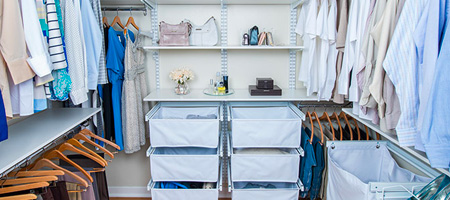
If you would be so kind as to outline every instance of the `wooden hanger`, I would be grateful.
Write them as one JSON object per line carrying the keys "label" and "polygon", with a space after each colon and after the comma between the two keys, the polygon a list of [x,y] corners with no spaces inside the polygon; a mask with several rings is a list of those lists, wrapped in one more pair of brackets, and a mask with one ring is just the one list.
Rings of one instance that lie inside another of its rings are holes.
{"label": "wooden hanger", "polygon": [[68,143],[85,151],[91,155],[101,160],[105,165],[106,167],[108,164],[108,162],[102,157],[95,152],[85,146],[78,141],[78,140],[72,138],[65,142]]}
{"label": "wooden hanger", "polygon": [[360,130],[357,122],[356,119],[355,119],[348,115],[348,117],[347,115],[348,119],[352,120],[355,127],[357,131],[358,139],[359,140],[361,140]]}
{"label": "wooden hanger", "polygon": [[84,129],[79,132],[85,135],[88,136],[89,136],[93,138],[101,141],[113,147],[118,150],[120,150],[120,147],[116,144],[110,141],[99,136],[98,136],[89,130],[88,129]]}
{"label": "wooden hanger", "polygon": [[23,194],[21,195],[17,195],[4,197],[0,197],[0,200],[28,200],[37,199],[37,196],[34,194]]}
{"label": "wooden hanger", "polygon": [[0,181],[0,185],[5,186],[15,185],[31,183],[44,182],[58,181],[58,177],[54,176],[41,176],[39,177],[20,178],[14,179],[8,179]]}
{"label": "wooden hanger", "polygon": [[[311,131],[311,136],[315,135],[314,134],[314,128],[313,121],[311,115],[311,114],[308,110],[306,114],[306,119],[308,118],[310,119]],[[310,143],[311,145],[313,141],[313,137],[311,137],[310,139]]]}
{"label": "wooden hanger", "polygon": [[332,131],[332,140],[335,140],[335,131],[331,120],[330,117],[326,111],[325,111],[321,117],[319,117],[319,120],[326,120],[328,121]]}
{"label": "wooden hanger", "polygon": [[68,143],[63,143],[63,144],[59,146],[58,151],[62,152],[67,151],[71,151],[82,155],[96,162],[102,166],[103,167],[107,166],[106,165],[106,160],[105,162],[103,158],[102,160],[86,152],[74,147],[74,146]]}
{"label": "wooden hanger", "polygon": [[102,19],[103,25],[105,27],[109,27],[110,26],[108,22],[107,17],[104,16]]}
{"label": "wooden hanger", "polygon": [[22,177],[39,176],[60,176],[65,174],[64,171],[60,170],[41,170],[37,171],[23,171],[13,172],[8,175],[9,176],[18,177]]}
{"label": "wooden hanger", "polygon": [[333,116],[336,120],[339,127],[340,133],[340,139],[342,142],[343,138],[343,129],[338,116],[336,112],[333,112],[332,116],[330,117],[333,118]]}
{"label": "wooden hanger", "polygon": [[109,151],[103,147],[94,142],[88,138],[84,135],[80,133],[76,134],[73,138],[78,140],[82,140],[98,148],[113,159],[114,159],[114,155]]}
{"label": "wooden hanger", "polygon": [[[63,171],[66,174],[72,177],[79,182],[82,186],[87,187],[88,187],[88,184],[86,180],[77,175],[72,172],[57,165],[48,159],[44,158],[42,158],[36,162],[34,166],[29,170],[33,171],[38,172],[40,171],[35,171],[45,167],[56,169],[59,171]],[[22,172],[18,172],[21,173],[26,173],[26,171]]]}
{"label": "wooden hanger", "polygon": [[46,187],[50,186],[48,182],[40,182],[38,183],[33,183],[21,185],[6,187],[0,188],[0,194],[5,194],[9,193],[22,191],[34,189]]}
{"label": "wooden hanger", "polygon": [[[133,17],[131,15],[128,19],[126,24],[125,27],[127,27],[124,31],[125,35],[127,33],[128,27],[130,24],[138,31],[139,31],[139,28],[136,24]],[[131,9],[130,11],[130,16],[131,14]]]}
{"label": "wooden hanger", "polygon": [[53,158],[57,158],[63,160],[71,165],[77,169],[84,174],[84,175],[92,184],[93,180],[93,179],[89,173],[84,170],[84,169],[74,162],[68,158],[63,154],[59,151],[57,150],[53,150],[49,152],[44,154],[43,158],[51,159]]}
{"label": "wooden hanger", "polygon": [[125,28],[123,24],[122,24],[119,16],[118,15],[118,11],[117,9],[117,14],[113,20],[113,21],[110,26],[114,26],[116,24],[123,29]]}
{"label": "wooden hanger", "polygon": [[[312,114],[315,118],[318,123],[320,132],[321,132],[321,141],[318,142],[322,145],[323,145],[324,138],[322,126],[317,113],[314,111]],[[313,134],[312,133],[311,138],[313,138]]]}
{"label": "wooden hanger", "polygon": [[351,126],[345,113],[341,111],[340,115],[339,113],[339,118],[341,118],[345,120],[345,122],[347,125],[349,129],[350,135],[350,140],[353,140],[353,135]]}

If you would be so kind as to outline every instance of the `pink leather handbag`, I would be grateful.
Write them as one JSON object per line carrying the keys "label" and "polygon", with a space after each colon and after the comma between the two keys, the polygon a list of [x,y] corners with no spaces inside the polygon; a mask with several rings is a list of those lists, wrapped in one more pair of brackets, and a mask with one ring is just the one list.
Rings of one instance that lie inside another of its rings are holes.
{"label": "pink leather handbag", "polygon": [[163,21],[161,22],[160,23],[160,34],[159,45],[162,46],[189,46],[189,37],[191,26],[190,24],[186,22],[182,22],[179,24],[174,24],[176,25],[166,23]]}

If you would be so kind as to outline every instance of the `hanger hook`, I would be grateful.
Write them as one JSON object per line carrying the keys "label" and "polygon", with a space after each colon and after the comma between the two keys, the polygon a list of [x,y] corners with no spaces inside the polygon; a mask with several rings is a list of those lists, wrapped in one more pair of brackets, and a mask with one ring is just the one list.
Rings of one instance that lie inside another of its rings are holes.
{"label": "hanger hook", "polygon": [[116,12],[116,16],[118,16],[118,14],[119,8],[117,8]]}
{"label": "hanger hook", "polygon": [[131,6],[129,10],[130,12],[130,16],[132,16],[132,8]]}

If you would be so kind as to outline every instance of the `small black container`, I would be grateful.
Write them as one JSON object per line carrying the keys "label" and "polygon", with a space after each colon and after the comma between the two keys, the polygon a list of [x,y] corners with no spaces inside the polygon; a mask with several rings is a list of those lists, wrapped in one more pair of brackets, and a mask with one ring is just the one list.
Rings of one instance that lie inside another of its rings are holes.
{"label": "small black container", "polygon": [[274,88],[273,79],[269,78],[257,78],[256,80],[257,84],[256,82],[256,88],[261,89],[272,89]]}
{"label": "small black container", "polygon": [[228,76],[223,76],[223,84],[225,88],[225,92],[228,93],[229,92],[228,81]]}

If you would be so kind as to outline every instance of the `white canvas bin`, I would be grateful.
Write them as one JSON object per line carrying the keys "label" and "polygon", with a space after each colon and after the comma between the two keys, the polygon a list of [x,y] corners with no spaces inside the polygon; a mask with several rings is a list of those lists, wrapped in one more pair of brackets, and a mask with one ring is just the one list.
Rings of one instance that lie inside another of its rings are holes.
{"label": "white canvas bin", "polygon": [[407,170],[400,167],[392,157],[388,149],[388,143],[379,141],[334,141],[327,143],[328,153],[328,172],[327,195],[328,199],[333,200],[377,200],[377,194],[370,191],[370,182],[384,182],[389,183],[402,182],[406,182],[429,183],[431,179],[417,175]]}
{"label": "white canvas bin", "polygon": [[150,162],[152,178],[155,181],[179,181],[202,182],[217,182],[219,174],[219,154],[218,149],[198,148],[191,147],[179,148],[172,148],[158,147],[160,148],[149,149],[147,154],[150,155]]}
{"label": "white canvas bin", "polygon": [[233,148],[231,157],[232,179],[235,182],[250,182],[254,181],[267,182],[285,182],[296,183],[298,179],[299,175],[300,154],[297,149],[285,149],[289,154],[243,154],[237,153]]}
{"label": "white canvas bin", "polygon": [[301,137],[302,113],[294,106],[290,104],[271,106],[249,106],[233,105],[232,103],[230,110],[231,115],[232,141],[235,148],[271,147],[276,148],[299,148],[300,146]]}
{"label": "white canvas bin", "polygon": [[[156,106],[146,115],[146,119],[149,121],[150,133],[150,142],[153,147],[194,147],[217,148],[219,141],[219,135],[220,121],[223,117],[221,108],[219,103],[209,102],[196,102],[178,103],[162,102]],[[199,116],[214,115],[218,117],[215,119],[185,119],[189,115],[201,115]]]}
{"label": "white canvas bin", "polygon": [[297,183],[263,183],[251,182],[257,184],[270,184],[276,187],[276,189],[256,188],[243,189],[249,182],[232,182],[232,200],[298,200],[299,192],[299,188]]}
{"label": "white canvas bin", "polygon": [[218,191],[216,183],[214,183],[215,188],[211,189],[162,189],[160,186],[159,182],[154,182],[150,181],[149,185],[147,186],[150,191],[151,189],[151,192],[152,200],[217,200],[219,196],[219,191]]}

